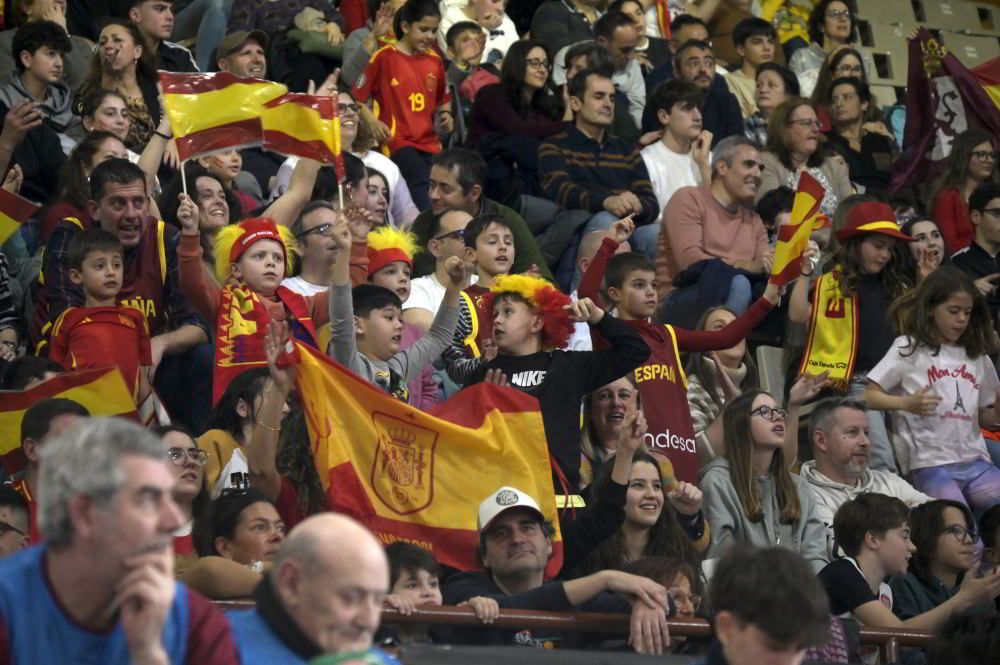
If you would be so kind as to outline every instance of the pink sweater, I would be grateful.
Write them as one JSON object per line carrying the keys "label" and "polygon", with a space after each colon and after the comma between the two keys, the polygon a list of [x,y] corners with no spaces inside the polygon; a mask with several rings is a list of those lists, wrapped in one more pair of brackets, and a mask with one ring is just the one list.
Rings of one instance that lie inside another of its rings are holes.
{"label": "pink sweater", "polygon": [[683,187],[676,191],[663,212],[657,250],[657,276],[661,285],[661,299],[671,290],[674,277],[694,263],[717,257],[728,264],[759,259],[768,247],[767,232],[759,217],[752,209],[741,206],[729,210],[717,201],[708,187]]}

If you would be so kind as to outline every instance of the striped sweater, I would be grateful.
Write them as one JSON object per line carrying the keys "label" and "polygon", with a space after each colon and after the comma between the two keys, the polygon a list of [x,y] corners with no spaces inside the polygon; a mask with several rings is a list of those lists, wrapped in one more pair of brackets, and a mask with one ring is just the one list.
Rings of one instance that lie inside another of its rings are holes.
{"label": "striped sweater", "polygon": [[636,225],[650,224],[659,218],[659,208],[646,167],[639,152],[629,144],[613,136],[606,135],[601,143],[587,136],[574,126],[569,126],[566,131],[552,136],[539,147],[538,165],[545,196],[568,209],[581,209],[596,213],[603,211],[605,198],[627,191],[634,193],[642,203],[642,212],[633,218]]}

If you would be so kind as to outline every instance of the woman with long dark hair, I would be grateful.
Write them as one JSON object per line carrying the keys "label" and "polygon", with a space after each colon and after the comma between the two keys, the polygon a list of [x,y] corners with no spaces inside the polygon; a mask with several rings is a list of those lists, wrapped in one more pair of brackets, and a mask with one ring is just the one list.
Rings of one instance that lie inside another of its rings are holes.
{"label": "woman with long dark hair", "polygon": [[951,153],[947,159],[944,174],[931,202],[931,217],[938,225],[945,240],[946,250],[948,257],[970,245],[974,237],[968,202],[969,197],[978,186],[991,181],[996,183],[998,148],[991,135],[983,131],[970,129],[957,136],[953,144]]}
{"label": "woman with long dark hair", "polygon": [[538,194],[540,190],[537,168],[537,151],[541,141],[565,129],[565,122],[573,118],[552,80],[552,61],[546,45],[536,40],[518,41],[511,46],[502,65],[500,83],[485,86],[477,93],[472,109],[467,145],[480,151],[490,166],[486,195],[500,201],[510,201],[519,194]]}
{"label": "woman with long dark hair", "polygon": [[723,427],[726,447],[725,456],[709,463],[702,469],[700,486],[703,492],[706,518],[712,526],[712,541],[707,554],[710,559],[720,556],[734,543],[741,542],[760,547],[782,546],[800,553],[817,573],[827,564],[826,530],[816,511],[815,500],[806,482],[790,473],[784,448],[787,411],[766,391],[752,389],[729,402],[723,412]]}

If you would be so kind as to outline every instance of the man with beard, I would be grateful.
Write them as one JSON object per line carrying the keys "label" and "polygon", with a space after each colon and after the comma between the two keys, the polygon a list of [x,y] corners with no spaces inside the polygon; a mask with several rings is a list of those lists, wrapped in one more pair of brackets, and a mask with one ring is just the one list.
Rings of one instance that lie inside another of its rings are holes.
{"label": "man with beard", "polygon": [[[536,501],[524,492],[511,487],[500,487],[480,504],[477,523],[480,535],[479,555],[486,572],[473,571],[460,573],[449,578],[443,593],[445,604],[456,605],[477,597],[493,599],[497,605],[471,602],[480,619],[489,622],[494,618],[496,609],[523,609],[565,612],[572,611],[631,613],[630,645],[641,653],[662,653],[670,641],[665,617],[672,609],[665,588],[649,579],[617,571],[606,570],[574,580],[545,582],[545,571],[553,550],[552,540],[553,526],[546,521]],[[493,629],[469,629],[457,637],[473,644],[503,644],[540,648],[570,648],[577,636],[541,629],[516,631]]]}
{"label": "man with beard", "polygon": [[725,138],[711,154],[711,184],[707,187],[683,187],[677,190],[665,208],[661,220],[656,262],[661,298],[670,285],[677,287],[669,294],[660,313],[660,320],[693,329],[702,313],[722,303],[738,316],[748,308],[754,297],[762,292],[774,258],[774,249],[769,247],[766,229],[754,209],[754,199],[760,185],[763,167],[758,146],[742,135]]}
{"label": "man with beard", "polygon": [[897,498],[911,508],[934,499],[918,491],[898,475],[889,471],[869,469],[871,447],[868,437],[869,427],[864,402],[846,397],[832,397],[817,402],[809,418],[809,439],[812,444],[815,459],[803,463],[800,474],[809,484],[816,499],[818,512],[827,529],[828,537],[828,550],[831,560],[843,554],[836,551],[833,532],[834,516],[840,506],[863,493],[877,493]]}
{"label": "man with beard", "polygon": [[128,421],[112,418],[92,419],[47,442],[41,451],[40,504],[43,545],[26,549],[0,562],[0,661],[18,663],[85,663],[153,665],[196,663],[203,665],[235,665],[238,661],[228,626],[223,616],[206,600],[173,579],[172,533],[182,524],[181,512],[170,494],[175,481],[168,465],[166,448],[156,436]]}

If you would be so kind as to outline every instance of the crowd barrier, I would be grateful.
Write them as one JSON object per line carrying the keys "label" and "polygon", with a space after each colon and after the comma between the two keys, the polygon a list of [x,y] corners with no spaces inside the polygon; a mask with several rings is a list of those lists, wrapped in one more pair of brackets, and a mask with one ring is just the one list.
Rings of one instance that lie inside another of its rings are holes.
{"label": "crowd barrier", "polygon": [[[531,628],[564,631],[574,631],[625,636],[629,630],[629,617],[621,614],[587,613],[561,613],[540,611],[503,609],[491,627],[515,629]],[[927,647],[933,635],[924,631],[901,629],[889,629],[862,627],[860,631],[861,644],[878,646],[881,654],[879,662],[889,665],[900,662],[901,647]],[[412,615],[406,616],[393,609],[383,609],[382,620],[386,624],[413,623],[459,626],[483,626],[470,607],[443,606],[431,608],[419,608]],[[670,618],[668,622],[671,635],[695,637],[709,637],[712,633],[709,625],[704,619]],[[223,609],[246,609],[254,606],[253,601],[234,600],[215,603]]]}

